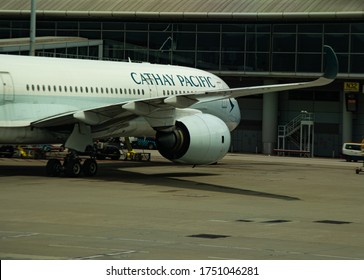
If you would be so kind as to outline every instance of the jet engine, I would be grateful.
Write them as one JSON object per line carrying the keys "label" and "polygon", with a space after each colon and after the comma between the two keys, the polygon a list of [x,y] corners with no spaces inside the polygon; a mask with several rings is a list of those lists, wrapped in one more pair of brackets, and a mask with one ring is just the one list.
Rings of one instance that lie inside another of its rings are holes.
{"label": "jet engine", "polygon": [[156,138],[157,147],[161,155],[170,160],[178,163],[198,165],[215,163],[226,155],[230,146],[231,137],[230,132],[226,124],[221,119],[209,114],[203,114],[199,114],[183,117],[177,120],[173,131],[157,131]]}

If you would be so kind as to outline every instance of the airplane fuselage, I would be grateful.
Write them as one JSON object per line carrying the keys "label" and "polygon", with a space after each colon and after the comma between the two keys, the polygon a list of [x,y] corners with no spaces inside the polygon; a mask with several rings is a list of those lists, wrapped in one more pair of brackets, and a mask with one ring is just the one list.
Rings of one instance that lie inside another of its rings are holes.
{"label": "airplane fuselage", "polygon": [[[74,112],[142,99],[149,99],[182,95],[194,92],[203,92],[220,89],[229,88],[221,79],[210,73],[201,70],[184,67],[165,65],[157,65],[146,63],[137,63],[63,59],[0,55],[0,143],[59,143],[65,140],[70,131],[66,126],[63,131],[61,122],[58,130],[52,130],[32,125],[37,121]],[[113,136],[134,136],[151,135],[155,133],[154,129],[150,126],[143,116],[139,116],[122,123],[106,123],[92,129],[93,138]],[[219,117],[226,123],[230,130],[234,129],[240,120],[240,112],[235,99],[228,100],[224,99],[190,106],[193,108]]]}

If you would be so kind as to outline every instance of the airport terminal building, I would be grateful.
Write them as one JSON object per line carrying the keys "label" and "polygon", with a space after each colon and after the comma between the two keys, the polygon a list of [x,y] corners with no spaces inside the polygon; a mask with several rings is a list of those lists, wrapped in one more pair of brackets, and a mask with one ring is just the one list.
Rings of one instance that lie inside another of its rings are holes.
{"label": "airport terminal building", "polygon": [[[210,71],[220,76],[232,87],[304,81],[318,77],[323,70],[323,45],[330,45],[338,55],[339,73],[336,81],[324,87],[239,98],[242,121],[232,135],[232,151],[272,154],[276,149],[307,151],[316,156],[335,157],[340,155],[341,145],[345,142],[360,142],[364,136],[364,2],[360,0],[306,0],[270,1],[238,0],[203,0],[170,1],[150,0],[145,1],[119,0],[93,0],[66,1],[37,0],[36,55],[43,55],[139,61],[194,67]],[[0,1],[0,53],[29,55],[30,17],[30,0]],[[288,133],[288,128],[291,124],[297,126]]]}

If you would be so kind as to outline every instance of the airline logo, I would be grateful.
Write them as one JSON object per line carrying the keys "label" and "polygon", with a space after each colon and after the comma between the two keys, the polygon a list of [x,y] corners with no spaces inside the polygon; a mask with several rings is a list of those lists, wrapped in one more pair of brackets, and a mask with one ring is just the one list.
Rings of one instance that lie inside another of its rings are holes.
{"label": "airline logo", "polygon": [[131,78],[135,84],[142,85],[152,85],[171,86],[194,87],[198,88],[201,87],[215,88],[216,86],[210,76],[182,75],[163,74],[151,73],[143,73],[131,72],[130,74]]}

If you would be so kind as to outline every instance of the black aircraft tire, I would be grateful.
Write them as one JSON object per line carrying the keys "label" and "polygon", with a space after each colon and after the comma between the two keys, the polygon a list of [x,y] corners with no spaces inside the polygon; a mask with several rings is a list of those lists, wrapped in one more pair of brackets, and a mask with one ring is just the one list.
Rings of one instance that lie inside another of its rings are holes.
{"label": "black aircraft tire", "polygon": [[49,159],[46,166],[46,172],[47,176],[56,177],[56,176],[60,176],[62,168],[61,162],[57,159]]}
{"label": "black aircraft tire", "polygon": [[86,176],[91,177],[96,175],[98,168],[97,162],[95,160],[91,159],[86,159],[82,167],[83,171],[83,172],[85,175]]}
{"label": "black aircraft tire", "polygon": [[65,168],[65,172],[68,177],[78,177],[81,173],[82,169],[81,164],[79,161],[80,160],[70,160],[66,163]]}

